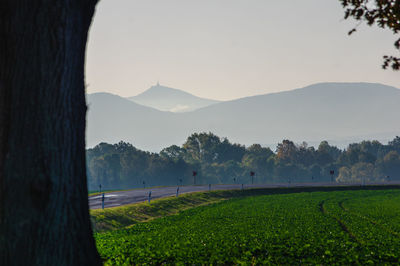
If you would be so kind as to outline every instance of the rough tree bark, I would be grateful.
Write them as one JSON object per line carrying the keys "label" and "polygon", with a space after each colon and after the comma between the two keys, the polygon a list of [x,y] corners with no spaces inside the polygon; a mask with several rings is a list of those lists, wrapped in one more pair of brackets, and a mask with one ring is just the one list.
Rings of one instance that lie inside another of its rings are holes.
{"label": "rough tree bark", "polygon": [[89,220],[85,158],[85,122],[86,110],[84,80],[84,65],[87,35],[97,0],[0,0],[0,265],[100,265],[101,261],[96,249]]}

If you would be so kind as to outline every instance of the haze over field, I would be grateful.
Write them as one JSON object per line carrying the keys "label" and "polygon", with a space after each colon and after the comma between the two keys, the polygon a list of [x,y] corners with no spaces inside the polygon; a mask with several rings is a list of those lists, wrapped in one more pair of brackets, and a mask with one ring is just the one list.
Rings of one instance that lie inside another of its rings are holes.
{"label": "haze over field", "polygon": [[[87,146],[91,147],[101,142],[117,143],[121,140],[128,142],[143,150],[158,151],[172,144],[182,145],[187,136],[195,132],[212,132],[220,136],[228,137],[231,141],[249,145],[255,143],[259,143],[272,146],[286,138],[296,142],[307,141],[313,144],[325,140],[342,147],[352,142],[370,139],[376,139],[384,142],[400,134],[400,90],[394,87],[379,84],[365,83],[320,83],[303,88],[285,92],[253,96],[225,102],[216,103],[190,112],[178,113],[160,111],[153,108],[135,103],[126,98],[107,93],[99,93],[89,94],[87,98],[89,105],[87,139]],[[157,93],[154,93],[155,104],[151,104],[151,97],[147,98],[148,104],[154,107],[159,103]],[[166,89],[165,99],[169,99],[168,92],[181,93],[176,90]],[[149,92],[155,91],[153,86]]]}

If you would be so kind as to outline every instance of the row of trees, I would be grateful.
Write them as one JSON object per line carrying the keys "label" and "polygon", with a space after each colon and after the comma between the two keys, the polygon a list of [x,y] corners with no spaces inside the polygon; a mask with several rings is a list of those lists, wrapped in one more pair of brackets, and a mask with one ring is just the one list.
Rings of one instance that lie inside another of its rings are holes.
{"label": "row of trees", "polygon": [[[366,141],[349,145],[346,150],[341,150],[325,141],[321,142],[317,148],[309,147],[306,142],[296,144],[289,140],[284,140],[278,144],[275,151],[255,143],[248,147],[238,144],[233,144],[226,138],[221,138],[211,133],[196,133],[191,135],[181,147],[173,145],[164,149],[159,153],[151,153],[140,150],[128,143],[122,142],[115,144],[102,143],[87,151],[89,190],[96,190],[101,183],[104,188],[111,189],[166,185],[182,185],[193,184],[192,170],[198,173],[196,179],[198,184],[243,183],[251,182],[249,174],[253,170],[256,174],[254,178],[254,183],[291,182],[323,182],[330,181],[332,177],[338,182],[350,182],[400,180],[400,136],[385,145],[377,141]],[[333,169],[334,175],[330,175]]]}

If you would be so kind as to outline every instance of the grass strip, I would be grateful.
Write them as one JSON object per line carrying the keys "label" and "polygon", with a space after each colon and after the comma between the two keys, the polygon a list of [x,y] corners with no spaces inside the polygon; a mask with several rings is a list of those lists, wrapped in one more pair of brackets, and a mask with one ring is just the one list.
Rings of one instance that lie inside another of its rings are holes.
{"label": "grass strip", "polygon": [[206,192],[199,192],[183,194],[178,197],[169,197],[153,200],[150,204],[146,202],[137,203],[116,207],[103,209],[89,210],[94,232],[101,232],[126,228],[135,224],[152,220],[158,218],[173,215],[185,210],[200,206],[216,203],[221,201],[239,197],[244,197],[262,195],[282,194],[308,192],[327,191],[368,190],[399,189],[400,186],[333,186],[331,187],[302,187],[280,188],[233,190],[225,190]]}

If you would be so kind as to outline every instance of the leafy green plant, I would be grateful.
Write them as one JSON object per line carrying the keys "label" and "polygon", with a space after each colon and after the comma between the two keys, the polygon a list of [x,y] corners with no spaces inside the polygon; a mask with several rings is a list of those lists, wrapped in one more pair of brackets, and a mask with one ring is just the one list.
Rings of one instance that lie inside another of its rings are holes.
{"label": "leafy green plant", "polygon": [[364,191],[346,191],[301,193],[244,197],[224,201],[183,211],[175,215],[156,219],[146,223],[139,223],[125,229],[95,234],[99,252],[107,264],[262,264],[333,264],[400,263],[399,253],[400,247],[400,207],[399,202],[400,192],[396,190],[378,191]]}

